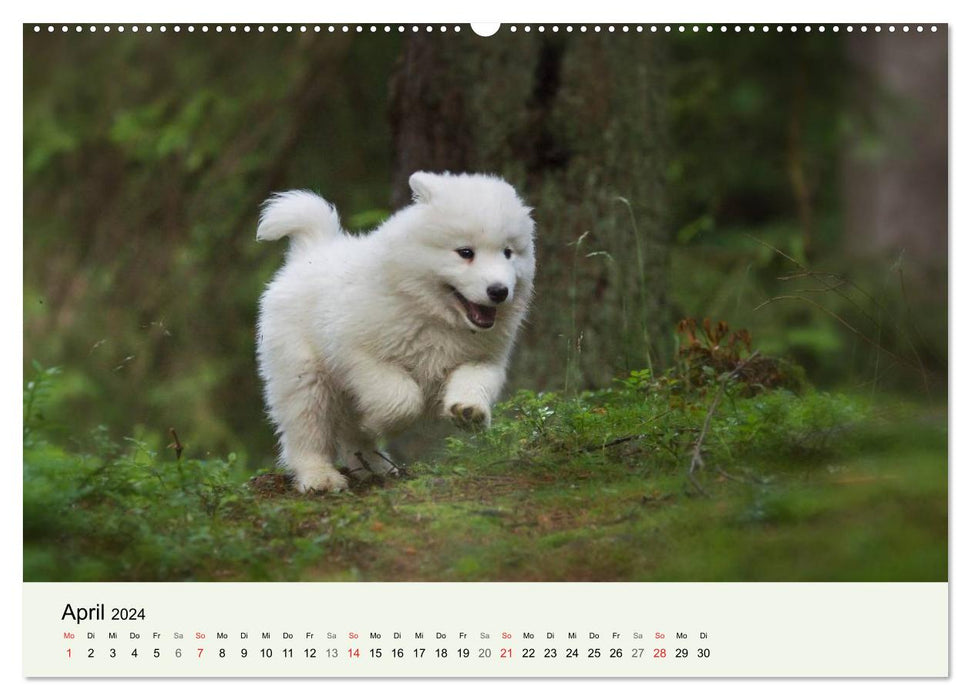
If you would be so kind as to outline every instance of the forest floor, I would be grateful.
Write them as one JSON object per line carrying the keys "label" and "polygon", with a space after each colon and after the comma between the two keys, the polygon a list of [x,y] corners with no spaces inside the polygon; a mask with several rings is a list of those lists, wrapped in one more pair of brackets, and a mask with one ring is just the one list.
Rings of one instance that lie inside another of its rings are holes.
{"label": "forest floor", "polygon": [[[947,406],[900,401],[879,395],[865,397],[776,389],[745,397],[744,387],[726,384],[714,411],[711,407],[723,385],[691,390],[637,373],[610,389],[574,397],[521,392],[498,408],[492,430],[446,438],[447,447],[437,459],[407,465],[405,476],[356,484],[349,492],[299,495],[280,471],[245,472],[231,455],[225,460],[176,459],[171,449],[158,453],[134,439],[116,445],[101,431],[92,436],[90,449],[67,452],[25,428],[24,467],[24,580],[268,580],[469,581],[942,581],[947,579]],[[688,475],[691,456],[700,439],[705,466]]]}

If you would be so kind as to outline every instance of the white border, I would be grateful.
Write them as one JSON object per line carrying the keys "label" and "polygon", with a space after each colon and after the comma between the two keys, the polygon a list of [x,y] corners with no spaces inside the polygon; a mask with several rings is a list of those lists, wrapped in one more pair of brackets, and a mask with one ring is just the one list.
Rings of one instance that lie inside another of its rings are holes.
{"label": "white border", "polygon": [[[934,22],[951,23],[951,124],[968,122],[967,96],[968,50],[961,39],[967,25],[953,3],[935,0],[905,2],[888,0],[877,5],[821,0],[803,5],[774,2],[715,2],[636,4],[626,0],[602,0],[586,3],[558,3],[555,10],[521,0],[491,0],[478,6],[431,0],[337,3],[279,1],[260,6],[175,0],[157,4],[121,2],[80,3],[59,1],[5,7],[3,54],[4,95],[17,95],[17,107],[3,110],[3,201],[11,237],[22,228],[22,22],[104,21],[147,22],[281,21],[394,22],[408,21],[487,22],[499,20],[518,23],[555,20],[559,23],[648,21],[652,23],[711,22],[812,23]],[[167,697],[177,693],[231,693],[239,697],[258,697],[287,688],[297,692],[395,695],[417,693],[430,697],[488,697],[518,691],[532,695],[584,696],[605,691],[621,695],[656,692],[709,697],[726,691],[754,698],[815,698],[820,694],[878,694],[883,698],[949,695],[967,694],[969,670],[953,661],[968,657],[965,606],[958,592],[968,570],[958,542],[967,543],[967,520],[959,494],[965,495],[967,478],[962,473],[968,446],[957,421],[967,416],[968,371],[960,360],[952,367],[952,422],[951,483],[952,681],[936,681],[652,681],[650,687],[636,681],[503,681],[480,683],[457,681],[408,682],[402,687],[393,681],[339,681],[312,688],[299,681],[193,681],[160,682],[116,681],[88,681],[81,688],[66,682],[28,683],[20,679],[19,635],[21,496],[19,463],[7,464],[16,487],[5,490],[7,527],[2,626],[2,660],[7,689],[21,696],[47,697],[80,691],[103,697]],[[19,446],[22,336],[22,248],[17,245],[2,258],[4,299],[2,327],[21,330],[19,347],[5,346],[1,393],[4,407],[1,444]],[[968,149],[961,130],[951,129],[951,193],[965,192]],[[968,332],[963,313],[952,317],[950,358],[967,358]],[[963,310],[968,300],[967,276],[952,276],[949,309]],[[968,259],[961,235],[954,233],[950,252],[953,270],[965,270]],[[952,198],[951,232],[964,231],[967,197]]]}

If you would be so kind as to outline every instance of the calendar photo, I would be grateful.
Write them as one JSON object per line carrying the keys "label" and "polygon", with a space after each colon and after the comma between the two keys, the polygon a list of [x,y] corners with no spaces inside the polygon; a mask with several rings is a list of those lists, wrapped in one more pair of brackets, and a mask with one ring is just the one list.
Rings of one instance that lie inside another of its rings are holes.
{"label": "calendar photo", "polygon": [[[23,579],[25,583],[369,583],[393,597],[415,583],[947,583],[948,570],[948,25],[503,24],[485,36],[468,25],[304,24],[26,24],[23,28]],[[128,607],[111,599],[57,602],[57,625],[85,616]]]}

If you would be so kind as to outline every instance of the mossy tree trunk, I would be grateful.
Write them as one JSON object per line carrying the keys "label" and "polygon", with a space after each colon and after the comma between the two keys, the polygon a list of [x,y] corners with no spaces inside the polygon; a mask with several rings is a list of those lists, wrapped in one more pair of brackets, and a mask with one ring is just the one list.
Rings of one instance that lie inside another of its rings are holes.
{"label": "mossy tree trunk", "polygon": [[621,372],[661,364],[669,355],[671,321],[667,300],[668,237],[662,209],[664,128],[663,121],[662,53],[657,42],[643,35],[501,33],[486,40],[471,33],[409,36],[391,86],[391,117],[394,147],[394,206],[408,202],[407,176],[415,170],[494,172],[513,182],[536,212],[538,269],[536,299],[516,357],[514,375],[531,387],[568,390],[604,385]]}

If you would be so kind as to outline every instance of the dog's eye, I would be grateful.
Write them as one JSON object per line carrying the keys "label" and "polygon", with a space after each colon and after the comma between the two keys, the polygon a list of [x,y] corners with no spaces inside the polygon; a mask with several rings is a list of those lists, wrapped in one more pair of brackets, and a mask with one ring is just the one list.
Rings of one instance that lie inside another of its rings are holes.
{"label": "dog's eye", "polygon": [[512,250],[509,248],[505,248],[504,253],[504,255],[506,259],[510,259],[512,255]]}
{"label": "dog's eye", "polygon": [[473,249],[465,247],[464,248],[460,248],[455,251],[461,258],[468,260],[472,260],[475,254]]}

